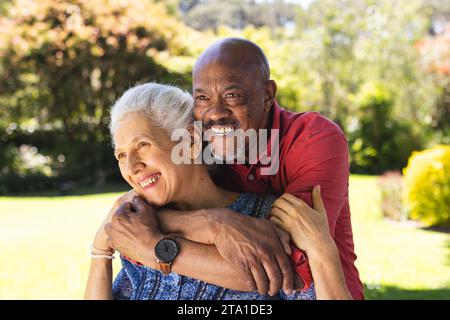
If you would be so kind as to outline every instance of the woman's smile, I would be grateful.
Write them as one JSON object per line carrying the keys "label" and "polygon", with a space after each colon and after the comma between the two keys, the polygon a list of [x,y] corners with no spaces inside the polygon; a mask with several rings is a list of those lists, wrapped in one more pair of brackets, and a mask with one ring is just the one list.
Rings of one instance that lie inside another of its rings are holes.
{"label": "woman's smile", "polygon": [[161,173],[159,172],[155,173],[154,173],[145,177],[139,181],[139,185],[145,190],[149,189],[155,186],[161,176]]}

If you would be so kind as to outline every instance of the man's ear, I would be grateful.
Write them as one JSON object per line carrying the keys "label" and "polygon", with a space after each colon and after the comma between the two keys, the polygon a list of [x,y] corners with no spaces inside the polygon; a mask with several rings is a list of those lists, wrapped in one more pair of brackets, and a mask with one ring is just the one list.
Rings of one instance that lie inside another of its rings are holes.
{"label": "man's ear", "polygon": [[270,111],[271,108],[274,102],[275,96],[277,89],[277,85],[275,81],[273,80],[267,80],[265,84],[264,104],[264,111],[266,112]]}
{"label": "man's ear", "polygon": [[190,151],[190,157],[193,161],[194,160],[198,158],[202,151],[202,128],[194,124],[189,125],[187,129],[189,132],[191,136]]}

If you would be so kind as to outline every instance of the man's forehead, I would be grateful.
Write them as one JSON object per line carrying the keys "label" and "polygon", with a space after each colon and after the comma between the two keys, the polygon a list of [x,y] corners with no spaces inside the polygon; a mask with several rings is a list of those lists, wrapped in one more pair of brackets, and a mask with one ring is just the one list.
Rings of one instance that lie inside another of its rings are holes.
{"label": "man's forehead", "polygon": [[200,74],[193,78],[193,82],[194,86],[216,85],[220,84],[222,86],[227,86],[236,85],[243,82],[242,81],[245,74],[237,71],[230,70],[230,72],[207,72]]}
{"label": "man's forehead", "polygon": [[197,69],[193,74],[193,82],[196,83],[212,82],[219,81],[222,83],[226,83],[230,84],[242,82],[243,78],[247,77],[247,75],[254,73],[251,66],[239,64],[221,63],[209,63],[211,64],[206,64]]}

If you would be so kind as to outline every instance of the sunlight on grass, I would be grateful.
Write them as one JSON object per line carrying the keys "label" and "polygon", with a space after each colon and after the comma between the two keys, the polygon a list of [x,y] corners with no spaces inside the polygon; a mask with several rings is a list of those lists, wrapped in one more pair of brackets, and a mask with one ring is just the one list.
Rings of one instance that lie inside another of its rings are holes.
{"label": "sunlight on grass", "polygon": [[[117,193],[106,194],[83,196],[24,198],[0,197],[0,248],[2,252],[0,259],[0,299],[82,299],[90,259],[88,247],[97,228],[108,211]],[[375,177],[351,176],[350,191],[353,225],[356,247],[358,258],[357,263],[362,279],[368,287],[366,294],[370,298],[450,298],[449,238],[447,234],[416,229],[395,224],[382,220],[378,204],[378,195]],[[119,260],[115,259],[115,273],[119,267]]]}
{"label": "sunlight on grass", "polygon": [[368,297],[402,298],[401,292],[392,288],[411,291],[408,297],[414,298],[428,298],[412,291],[430,291],[430,298],[450,298],[449,236],[447,234],[423,230],[383,220],[379,206],[379,194],[376,183],[376,177],[352,176],[350,184],[350,194],[355,245],[358,257],[357,264],[362,279],[369,288],[365,291]]}

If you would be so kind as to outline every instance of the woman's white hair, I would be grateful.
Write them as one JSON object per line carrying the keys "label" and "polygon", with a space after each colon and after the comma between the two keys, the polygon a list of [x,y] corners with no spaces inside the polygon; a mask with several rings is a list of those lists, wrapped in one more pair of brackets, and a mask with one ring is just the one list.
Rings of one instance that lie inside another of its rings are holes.
{"label": "woman's white hair", "polygon": [[194,121],[193,110],[193,99],[191,94],[173,86],[155,83],[145,83],[133,87],[127,90],[116,102],[112,107],[110,113],[110,131],[112,138],[116,128],[117,122],[130,112],[138,112],[145,115],[155,124],[168,131],[169,137],[173,133],[175,129],[185,129]]}

